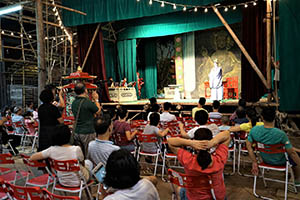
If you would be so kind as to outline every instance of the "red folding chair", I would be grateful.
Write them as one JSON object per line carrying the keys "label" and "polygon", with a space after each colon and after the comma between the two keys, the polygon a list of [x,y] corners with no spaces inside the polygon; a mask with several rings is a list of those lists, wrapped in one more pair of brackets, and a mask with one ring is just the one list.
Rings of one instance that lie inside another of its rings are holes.
{"label": "red folding chair", "polygon": [[4,184],[9,194],[12,199],[21,200],[29,200],[27,199],[34,200],[42,200],[43,196],[42,191],[39,187],[28,187],[18,186],[13,184],[7,183],[9,182],[4,181]]}
{"label": "red folding chair", "polygon": [[10,197],[7,189],[4,184],[4,181],[1,177],[0,179],[0,200],[9,199],[11,199],[11,197]]}
{"label": "red folding chair", "polygon": [[[259,163],[258,162],[258,167],[261,171],[262,172],[262,176],[265,187],[267,187],[266,180],[275,182],[284,183],[285,185],[285,200],[287,199],[288,184],[292,184],[295,192],[297,193],[297,190],[294,184],[295,183],[289,183],[288,180],[288,176],[289,168],[291,173],[292,179],[294,179],[294,175],[289,162],[288,156],[284,144],[264,144],[257,142],[255,147],[260,153],[262,152],[266,154],[278,154],[280,153],[285,155],[285,159],[286,159],[285,165],[280,166],[272,165],[263,162]],[[265,170],[271,170],[276,171],[285,172],[285,179],[284,181],[276,179],[268,178],[265,177]],[[265,199],[269,199],[271,198],[264,197],[257,194],[256,192],[257,176],[254,176],[254,180],[253,191],[254,196]]]}
{"label": "red folding chair", "polygon": [[43,200],[79,200],[81,199],[77,196],[63,196],[51,193],[51,192],[44,188],[42,190],[43,196]]}
{"label": "red folding chair", "polygon": [[[33,152],[38,138],[38,126],[37,128],[34,122],[32,123],[26,123],[25,121],[25,128],[29,131],[27,132],[26,133],[24,137],[24,141],[27,141],[28,139],[28,143],[31,142],[32,144],[31,152]],[[32,140],[32,141],[29,140],[33,139]]]}
{"label": "red folding chair", "polygon": [[174,185],[172,184],[185,188],[197,188],[205,190],[210,190],[212,198],[212,199],[216,199],[215,194],[213,188],[213,184],[211,176],[203,174],[203,175],[192,176],[177,172],[171,169],[168,169],[168,177],[171,183],[172,188],[173,192],[172,197],[173,200],[177,199],[176,191]]}
{"label": "red folding chair", "polygon": [[[49,170],[45,161],[33,161],[29,160],[30,157],[26,155],[22,154],[21,155],[22,159],[24,164],[26,165],[28,173],[27,178],[26,176],[25,186],[28,185],[33,186],[49,188],[49,185],[53,184],[54,177],[51,174]],[[38,176],[37,177],[31,169],[31,168],[35,168],[36,169],[41,168],[45,168],[46,169],[48,173]],[[33,178],[30,178],[30,176],[33,176]]]}
{"label": "red folding chair", "polygon": [[15,164],[15,162],[12,155],[9,153],[5,154],[0,154],[0,164],[4,164],[13,165],[8,169],[10,170],[6,170],[9,168],[3,168],[1,169],[0,178],[4,179],[4,180],[9,182],[15,184],[16,180],[23,178],[25,179],[25,178],[28,174],[29,173],[18,169]]}
{"label": "red folding chair", "polygon": [[[140,156],[146,156],[155,157],[155,161],[154,176],[156,175],[157,167],[158,163],[158,159],[161,154],[161,150],[159,145],[158,143],[158,139],[156,134],[148,134],[150,135],[144,134],[140,134],[137,136],[140,144],[140,147],[138,148],[137,161],[139,161]],[[142,148],[141,144],[143,143],[154,143],[156,145],[157,149],[158,150],[154,153],[150,152],[146,152],[140,149]]]}
{"label": "red folding chair", "polygon": [[[92,197],[90,191],[88,187],[94,182],[92,181],[87,182],[87,180],[85,180],[84,176],[80,174],[80,165],[78,161],[76,160],[72,160],[60,161],[52,159],[49,159],[51,167],[55,172],[55,177],[52,192],[53,194],[55,190],[64,192],[77,193],[78,193],[79,198],[81,198],[83,189],[84,190],[86,190],[90,199],[92,199]],[[77,187],[66,187],[58,183],[60,177],[59,176],[57,172],[61,172],[64,173],[68,172],[70,173],[74,173],[74,176],[77,176],[79,181],[80,181],[80,185]]]}

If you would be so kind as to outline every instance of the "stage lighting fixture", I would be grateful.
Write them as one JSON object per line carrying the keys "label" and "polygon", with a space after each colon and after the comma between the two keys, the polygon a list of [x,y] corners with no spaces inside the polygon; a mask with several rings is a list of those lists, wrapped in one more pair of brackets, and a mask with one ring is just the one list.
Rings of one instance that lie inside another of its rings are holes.
{"label": "stage lighting fixture", "polygon": [[175,3],[173,6],[174,11],[176,8],[177,8]]}
{"label": "stage lighting fixture", "polygon": [[236,6],[233,6],[233,10],[236,10]]}
{"label": "stage lighting fixture", "polygon": [[208,12],[208,8],[205,8],[204,11],[206,14]]}
{"label": "stage lighting fixture", "polygon": [[186,11],[187,9],[185,5],[183,8],[183,11]]}
{"label": "stage lighting fixture", "polygon": [[3,15],[18,11],[19,11],[24,7],[20,4],[16,4],[14,5],[8,6],[0,8],[0,16]]}
{"label": "stage lighting fixture", "polygon": [[153,2],[151,1],[153,0],[149,0],[149,5],[152,5]]}
{"label": "stage lighting fixture", "polygon": [[194,12],[197,12],[198,10],[198,8],[196,6],[194,9]]}

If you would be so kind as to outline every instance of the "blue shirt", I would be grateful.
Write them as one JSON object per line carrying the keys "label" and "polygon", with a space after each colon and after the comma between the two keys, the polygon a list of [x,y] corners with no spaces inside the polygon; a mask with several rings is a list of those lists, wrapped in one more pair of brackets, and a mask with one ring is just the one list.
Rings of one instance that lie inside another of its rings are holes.
{"label": "blue shirt", "polygon": [[[23,116],[14,114],[12,117],[12,123],[15,123],[20,122],[23,126],[25,125],[24,121],[24,117]],[[24,132],[24,128],[22,127],[15,127],[16,133],[19,134],[23,134]]]}

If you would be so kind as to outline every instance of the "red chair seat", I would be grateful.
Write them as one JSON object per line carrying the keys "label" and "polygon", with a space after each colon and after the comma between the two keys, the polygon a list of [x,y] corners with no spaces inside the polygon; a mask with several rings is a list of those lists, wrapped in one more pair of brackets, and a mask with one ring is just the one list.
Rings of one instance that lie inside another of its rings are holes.
{"label": "red chair seat", "polygon": [[0,172],[2,173],[12,170],[9,168],[0,167]]}
{"label": "red chair seat", "polygon": [[169,157],[177,157],[177,155],[172,153],[166,153],[166,156]]}
{"label": "red chair seat", "polygon": [[261,164],[260,162],[258,166],[260,167],[271,168],[281,170],[285,170],[286,168],[286,166],[279,166],[267,164],[263,162]]}
{"label": "red chair seat", "polygon": [[[49,176],[49,174],[44,174],[38,177],[33,178],[27,181],[27,184],[39,186],[43,186],[47,184]],[[53,178],[51,181],[50,179],[50,183],[52,183],[53,182]]]}
{"label": "red chair seat", "polygon": [[5,199],[7,199],[7,197],[6,193],[0,193],[0,200]]}
{"label": "red chair seat", "polygon": [[[18,172],[15,171],[11,171],[13,172],[10,172],[6,174],[0,176],[0,178],[4,179],[5,181],[10,182],[15,180],[16,173]],[[28,174],[28,172],[22,171],[20,172],[22,176],[20,178],[20,174],[18,174],[17,179],[19,179],[23,177],[26,177]]]}
{"label": "red chair seat", "polygon": [[[77,187],[67,187],[60,185],[62,184],[57,183],[55,186],[55,189],[60,190],[62,190],[66,191],[64,190],[74,191],[72,192],[78,191],[79,192],[80,191],[80,187],[79,186]],[[88,181],[87,185],[93,184],[93,182],[95,181],[92,180]]]}

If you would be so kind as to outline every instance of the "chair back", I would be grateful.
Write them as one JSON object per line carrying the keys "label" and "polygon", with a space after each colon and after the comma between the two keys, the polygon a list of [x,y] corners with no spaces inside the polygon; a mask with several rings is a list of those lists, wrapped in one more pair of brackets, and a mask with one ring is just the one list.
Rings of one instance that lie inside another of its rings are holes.
{"label": "chair back", "polygon": [[44,188],[42,190],[43,196],[43,200],[79,200],[81,199],[77,196],[63,196],[51,193],[51,192]]}
{"label": "chair back", "polygon": [[80,171],[80,167],[79,163],[76,159],[72,160],[58,161],[60,160],[49,159],[51,167],[52,168],[57,171],[64,172],[78,172]]}
{"label": "chair back", "polygon": [[14,185],[4,181],[4,184],[7,189],[8,192],[10,196],[17,200],[28,200],[26,199],[35,200],[41,200],[43,195],[41,189],[38,187],[30,187],[26,186],[26,187]]}
{"label": "chair back", "polygon": [[137,134],[138,140],[139,142],[144,143],[157,143],[158,141],[157,135],[155,134],[139,134],[138,136]]}
{"label": "chair back", "polygon": [[23,124],[22,121],[18,121],[16,122],[12,122],[12,125],[16,128],[23,128]]}
{"label": "chair back", "polygon": [[271,154],[286,153],[285,145],[283,144],[265,144],[257,142],[255,142],[256,144],[255,148],[259,151],[267,154]]}
{"label": "chair back", "polygon": [[188,175],[175,171],[172,169],[168,169],[168,177],[171,183],[172,183],[181,187],[186,188],[200,188],[204,190],[210,190],[212,195],[213,199],[216,199],[215,196],[213,188],[213,185],[211,176],[205,174],[201,175],[194,176]]}
{"label": "chair back", "polygon": [[209,118],[208,120],[208,124],[216,124],[217,126],[221,126],[222,124],[221,119],[219,119]]}
{"label": "chair back", "polygon": [[125,134],[124,134],[117,132],[115,134],[114,132],[111,136],[114,142],[114,144],[118,145],[119,146],[123,146],[128,144],[129,142]]}
{"label": "chair back", "polygon": [[0,154],[0,164],[15,164],[15,162],[12,155],[9,153],[5,153],[7,154]]}
{"label": "chair back", "polygon": [[30,157],[24,154],[21,154],[22,159],[24,164],[28,166],[29,167],[37,168],[38,167],[45,167],[47,166],[45,162],[46,161],[35,161],[29,160]]}

